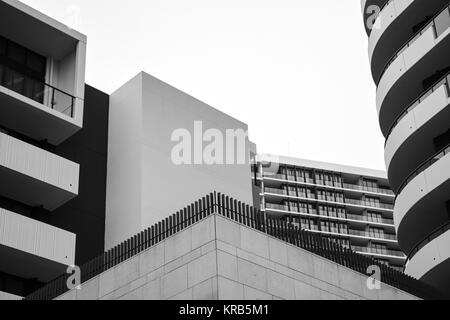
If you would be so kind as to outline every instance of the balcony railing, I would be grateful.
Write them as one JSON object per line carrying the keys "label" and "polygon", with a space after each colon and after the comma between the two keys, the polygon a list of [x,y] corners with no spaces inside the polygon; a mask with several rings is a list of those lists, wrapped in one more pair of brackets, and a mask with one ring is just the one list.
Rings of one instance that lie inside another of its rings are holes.
{"label": "balcony railing", "polygon": [[318,186],[322,186],[331,188],[346,189],[354,190],[363,191],[388,195],[394,195],[394,192],[388,189],[379,188],[375,187],[371,187],[353,184],[344,183],[340,183],[330,182],[319,180],[314,181],[314,179],[310,178],[305,178],[305,181],[299,181],[294,178],[296,177],[290,176],[286,177],[285,175],[279,174],[274,175],[264,175],[265,178],[269,178],[281,180],[285,181],[289,181],[301,183],[313,184]]}
{"label": "balcony railing", "polygon": [[427,169],[446,155],[450,153],[450,144],[444,148],[433,156],[427,160],[408,176],[400,186],[398,194],[400,194],[409,183],[416,177],[422,173]]}
{"label": "balcony railing", "polygon": [[[371,202],[372,201],[359,200],[347,198],[343,199],[343,198],[332,199],[326,196],[322,195],[314,195],[314,197],[310,196],[305,197],[301,196],[302,198],[314,200],[333,202],[344,204],[356,205],[360,206],[383,209],[392,210],[394,209],[394,205],[390,204]],[[270,193],[280,195],[288,196],[288,192],[287,190],[272,188],[264,188],[264,193]],[[297,197],[297,195],[292,195],[293,197]]]}
{"label": "balcony railing", "polygon": [[429,243],[445,233],[450,230],[450,221],[448,221],[440,227],[438,228],[429,235],[423,240],[416,245],[409,253],[407,258],[407,262],[408,262],[424,247]]}
{"label": "balcony railing", "polygon": [[440,11],[434,16],[430,18],[430,22],[426,24],[403,45],[388,61],[384,67],[377,82],[377,84],[379,84],[384,74],[392,63],[407,49],[422,35],[431,28],[434,28],[435,33],[435,37],[437,35],[436,24],[436,18],[438,18],[444,11],[449,9],[448,5],[446,5],[445,8]]}
{"label": "balcony railing", "polygon": [[35,101],[70,117],[74,117],[73,110],[74,112],[75,97],[41,81],[35,79],[25,75],[4,65],[0,64],[0,85]]}
{"label": "balcony railing", "polygon": [[390,256],[401,257],[406,258],[404,254],[400,251],[384,249],[379,249],[366,247],[356,246],[352,246],[352,249],[357,252],[359,252],[375,254]]}
{"label": "balcony railing", "polygon": [[387,234],[379,234],[371,232],[357,230],[349,229],[349,235],[360,236],[369,238],[373,238],[387,240],[391,240],[395,241],[397,240],[395,235]]}
{"label": "balcony railing", "polygon": [[391,126],[389,130],[387,135],[386,144],[392,132],[399,122],[405,117],[419,105],[429,96],[439,88],[443,85],[445,85],[448,93],[450,92],[450,85],[449,87],[450,79],[450,71],[441,78],[429,89],[425,92],[421,94],[418,98],[405,108],[405,110],[399,115]]}
{"label": "balcony railing", "polygon": [[347,214],[347,219],[354,220],[365,221],[369,222],[386,224],[390,225],[394,225],[394,221],[393,219],[377,218],[372,218],[367,216],[361,215]]}

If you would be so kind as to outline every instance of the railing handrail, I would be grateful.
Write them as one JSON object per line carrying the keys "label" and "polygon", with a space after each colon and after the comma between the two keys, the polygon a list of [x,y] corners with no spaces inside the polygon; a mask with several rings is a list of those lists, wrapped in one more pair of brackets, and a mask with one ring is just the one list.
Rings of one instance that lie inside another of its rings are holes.
{"label": "railing handrail", "polygon": [[433,161],[437,157],[440,155],[444,156],[448,154],[450,149],[450,143],[441,149],[432,156],[428,158],[428,159],[424,161],[410,174],[406,177],[400,186],[396,198],[398,198],[398,197],[404,189],[412,180],[431,166],[439,160]]}
{"label": "railing handrail", "polygon": [[[417,98],[404,109],[403,110],[396,118],[393,123],[390,127],[386,137],[385,146],[392,132],[397,125],[402,119],[419,105],[420,105],[421,101],[419,101],[429,93],[431,94],[441,87],[442,86],[436,87],[436,85],[437,85],[448,77],[450,76],[450,71],[440,78],[427,89],[418,96],[420,97]],[[447,85],[448,90],[450,90],[449,84],[448,80],[444,82],[443,81],[442,85]],[[410,108],[413,106],[415,107],[410,110]],[[414,105],[418,102],[420,102],[415,106]]]}
{"label": "railing handrail", "polygon": [[75,96],[50,84],[37,78],[31,75],[26,75],[22,72],[17,70],[6,64],[0,62],[1,65],[5,66],[10,69],[27,77],[33,79],[33,80],[53,89],[60,92],[73,98],[75,98]]}
{"label": "railing handrail", "polygon": [[[385,283],[425,299],[442,299],[441,294],[426,284],[390,267],[378,262],[371,257],[364,256],[340,245],[319,234],[302,230],[285,220],[277,219],[241,202],[220,193],[214,192],[147,229],[81,266],[81,282],[85,282],[152,247],[166,239],[214,214],[216,214],[300,248],[344,266],[362,274],[367,274],[368,267],[376,265],[380,267],[381,273],[381,281]],[[54,299],[68,291],[67,282],[69,275],[63,274],[40,289],[26,297],[25,300],[43,300]]]}
{"label": "railing handrail", "polygon": [[448,221],[441,226],[437,228],[433,231],[421,241],[408,253],[406,263],[407,263],[424,247],[429,243],[437,238],[441,235],[446,231],[450,230],[450,221]]}
{"label": "railing handrail", "polygon": [[[51,97],[52,95],[52,99],[51,103],[52,103],[51,109],[53,109],[54,103],[54,93],[55,91],[60,93],[68,97],[71,101],[71,105],[67,108],[59,112],[64,114],[68,109],[71,109],[71,117],[73,117],[73,109],[75,105],[75,100],[77,98],[73,95],[65,91],[43,81],[31,75],[26,74],[0,61],[0,65],[1,65],[15,73],[19,74],[25,78],[25,79],[29,79],[44,86],[45,87],[49,88],[52,92]],[[0,85],[4,86],[4,84],[0,82]],[[12,89],[12,91],[16,92],[18,91],[16,91]],[[18,92],[19,94],[23,95],[22,93]]]}
{"label": "railing handrail", "polygon": [[413,43],[417,40],[416,37],[421,35],[430,27],[434,26],[435,24],[434,20],[446,9],[450,6],[446,3],[445,7],[436,14],[433,16],[412,36],[397,50],[387,62],[383,68],[377,82],[377,86],[379,84],[386,71],[393,62],[399,55],[400,52],[407,48]]}
{"label": "railing handrail", "polygon": [[[271,175],[263,175],[262,178],[271,179],[276,179],[285,181],[289,182],[293,182],[304,185],[313,185],[320,188],[321,187],[331,189],[340,189],[338,190],[345,189],[351,191],[355,190],[359,191],[363,191],[385,195],[392,196],[394,195],[393,191],[389,189],[385,189],[378,187],[370,187],[362,185],[357,184],[353,184],[342,182],[341,186],[321,184],[316,182],[308,182],[304,181],[292,180],[287,179],[285,175],[281,174]],[[311,177],[310,179],[314,181]]]}

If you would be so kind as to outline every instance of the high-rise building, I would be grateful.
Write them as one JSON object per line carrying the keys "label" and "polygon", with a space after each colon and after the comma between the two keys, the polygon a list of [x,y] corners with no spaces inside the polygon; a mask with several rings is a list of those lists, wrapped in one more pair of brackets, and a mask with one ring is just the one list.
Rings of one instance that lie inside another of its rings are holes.
{"label": "high-rise building", "polygon": [[259,155],[254,170],[255,192],[260,194],[260,205],[262,210],[271,216],[276,216],[289,221],[293,225],[302,229],[317,233],[361,254],[369,256],[398,270],[402,270],[406,257],[399,248],[396,238],[393,217],[394,195],[389,186],[385,172],[380,171],[291,158],[265,155]]}
{"label": "high-rise building", "polygon": [[377,0],[361,0],[369,42],[369,55],[371,70],[377,89],[376,104],[381,130],[386,139],[385,158],[390,185],[396,196],[394,219],[400,247],[408,255],[404,272],[450,293],[450,129],[450,97],[449,93],[450,69],[450,1],[446,0]]}
{"label": "high-rise building", "polygon": [[84,84],[86,37],[18,1],[0,0],[0,297],[24,296],[65,271],[68,265],[81,264],[104,251],[104,220],[106,189],[107,126],[108,120],[108,95]]}

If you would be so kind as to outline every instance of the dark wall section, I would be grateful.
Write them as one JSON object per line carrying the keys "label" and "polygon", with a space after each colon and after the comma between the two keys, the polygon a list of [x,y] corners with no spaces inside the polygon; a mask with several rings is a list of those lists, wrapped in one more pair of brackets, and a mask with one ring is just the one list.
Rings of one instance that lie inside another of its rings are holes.
{"label": "dark wall section", "polygon": [[50,224],[63,229],[77,234],[76,255],[76,264],[81,264],[104,252],[105,215],[106,195],[107,156],[108,136],[108,124],[109,96],[93,87],[86,86],[85,97],[83,129],[74,135],[56,148],[55,153],[80,164],[79,196],[51,213]]}

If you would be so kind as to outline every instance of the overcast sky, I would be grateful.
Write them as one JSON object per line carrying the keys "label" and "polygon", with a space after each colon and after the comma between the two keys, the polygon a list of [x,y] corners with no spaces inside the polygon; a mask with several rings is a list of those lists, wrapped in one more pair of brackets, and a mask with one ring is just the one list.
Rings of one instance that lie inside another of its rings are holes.
{"label": "overcast sky", "polygon": [[88,36],[87,70],[86,82],[110,94],[132,77],[142,70],[217,108],[249,124],[250,139],[257,143],[259,153],[270,153],[385,170],[383,151],[384,141],[378,125],[375,103],[375,89],[370,76],[367,49],[367,37],[364,31],[359,0],[167,0],[22,0],[27,4],[76,29]]}

